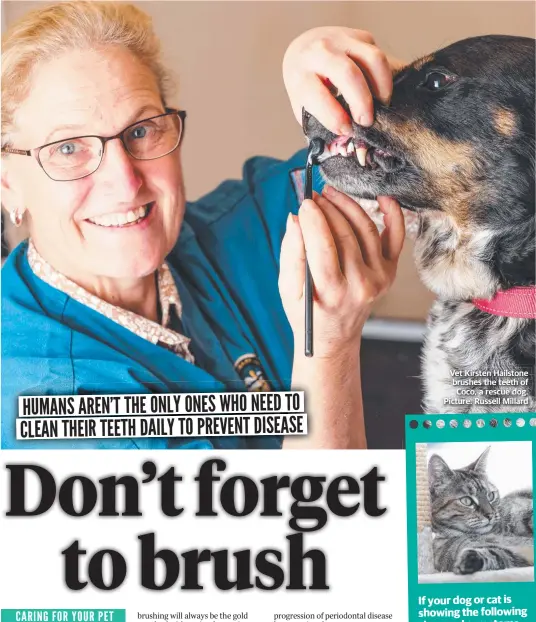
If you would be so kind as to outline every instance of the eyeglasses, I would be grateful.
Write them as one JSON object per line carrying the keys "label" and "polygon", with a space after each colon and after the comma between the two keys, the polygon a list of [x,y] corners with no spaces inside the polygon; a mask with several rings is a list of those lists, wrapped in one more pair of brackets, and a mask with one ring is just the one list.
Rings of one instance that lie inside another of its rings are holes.
{"label": "eyeglasses", "polygon": [[106,143],[115,139],[120,139],[127,153],[136,160],[151,160],[160,158],[171,153],[180,145],[184,132],[186,112],[182,110],[166,109],[166,113],[155,116],[136,122],[114,136],[104,137],[93,135],[76,137],[53,142],[30,150],[21,150],[2,146],[2,153],[30,156],[34,157],[48,177],[55,181],[73,181],[89,176],[99,168],[103,158]]}

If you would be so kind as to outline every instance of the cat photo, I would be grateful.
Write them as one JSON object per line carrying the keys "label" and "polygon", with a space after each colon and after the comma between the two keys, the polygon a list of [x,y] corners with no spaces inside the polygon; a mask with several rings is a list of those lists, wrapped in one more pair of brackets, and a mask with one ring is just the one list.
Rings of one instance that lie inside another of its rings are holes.
{"label": "cat photo", "polygon": [[[428,479],[431,534],[431,558],[434,572],[458,575],[460,582],[478,579],[467,576],[488,571],[503,571],[494,573],[494,581],[509,580],[524,574],[508,570],[534,567],[534,545],[532,476],[531,459],[532,448],[531,443],[503,443],[495,442],[488,445],[483,451],[480,443],[457,443],[449,445],[463,445],[463,463],[448,446],[441,454],[429,446],[427,475]],[[526,457],[522,474],[516,466],[523,444]],[[478,453],[472,451],[472,445],[477,445]],[[493,458],[493,471],[489,466]],[[466,461],[471,453],[471,461]]]}

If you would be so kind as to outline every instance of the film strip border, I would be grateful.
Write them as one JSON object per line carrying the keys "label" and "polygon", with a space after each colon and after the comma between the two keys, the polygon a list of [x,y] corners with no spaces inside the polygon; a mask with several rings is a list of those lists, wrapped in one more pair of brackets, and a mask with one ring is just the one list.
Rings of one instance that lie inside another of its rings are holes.
{"label": "film strip border", "polygon": [[[473,443],[497,445],[502,442],[523,441],[530,443],[532,456],[532,482],[536,482],[536,434],[536,413],[490,413],[486,414],[432,414],[406,415],[406,472],[409,622],[416,622],[425,619],[431,620],[444,615],[449,616],[443,609],[453,609],[451,617],[468,620],[472,617],[487,621],[535,619],[536,587],[534,576],[517,574],[508,578],[495,576],[484,582],[459,581],[457,577],[450,577],[448,581],[437,581],[436,572],[433,566],[431,516],[428,492],[427,459],[430,444],[456,444]],[[480,603],[487,603],[484,609],[473,606],[471,611],[466,612],[465,602],[477,603],[477,595]],[[517,613],[507,617],[506,613],[514,609],[525,613],[521,618]],[[450,597],[450,606],[444,605]]]}
{"label": "film strip border", "polygon": [[[499,415],[488,420],[481,418],[464,418],[461,424],[458,418],[450,418],[448,416],[435,416],[434,419],[426,419],[422,421],[422,425],[425,429],[429,429],[435,426],[437,429],[444,429],[447,425],[454,429],[461,425],[465,428],[470,428],[474,425],[479,428],[483,428],[487,426],[495,428],[501,425],[509,429],[513,424],[520,428],[529,425],[536,428],[536,416],[529,418],[523,416]],[[414,418],[409,421],[409,427],[414,430],[419,426],[420,422]]]}
{"label": "film strip border", "polygon": [[406,415],[406,442],[410,442],[467,441],[536,440],[536,413],[492,413],[494,414],[432,415]]}

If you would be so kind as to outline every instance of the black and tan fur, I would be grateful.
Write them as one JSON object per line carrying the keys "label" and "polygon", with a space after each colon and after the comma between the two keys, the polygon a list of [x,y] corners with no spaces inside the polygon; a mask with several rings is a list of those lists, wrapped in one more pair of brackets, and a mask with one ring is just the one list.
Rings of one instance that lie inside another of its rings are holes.
{"label": "black and tan fur", "polygon": [[[453,412],[534,411],[535,324],[533,320],[497,317],[478,310],[470,301],[475,298],[490,298],[499,290],[535,284],[534,88],[535,46],[534,39],[491,34],[458,42],[410,64],[395,75],[393,95],[389,107],[376,103],[374,125],[368,129],[354,124],[354,142],[362,141],[369,149],[366,168],[361,167],[354,157],[331,156],[320,164],[327,181],[350,196],[371,199],[383,194],[395,197],[405,209],[418,213],[420,223],[415,246],[416,263],[423,282],[438,296],[431,312],[423,356],[424,408],[429,413]],[[445,403],[454,395],[451,372],[459,370],[526,370],[530,372],[528,405],[494,405]],[[305,132],[331,142],[335,137],[311,116]]]}
{"label": "black and tan fur", "polygon": [[451,469],[441,457],[435,454],[431,456],[428,467],[432,518],[434,565],[439,572],[454,572],[458,574],[469,574],[483,570],[499,570],[507,568],[534,566],[533,541],[533,495],[531,490],[513,492],[501,498],[499,490],[487,477],[486,464],[489,448],[475,461],[462,469]]}

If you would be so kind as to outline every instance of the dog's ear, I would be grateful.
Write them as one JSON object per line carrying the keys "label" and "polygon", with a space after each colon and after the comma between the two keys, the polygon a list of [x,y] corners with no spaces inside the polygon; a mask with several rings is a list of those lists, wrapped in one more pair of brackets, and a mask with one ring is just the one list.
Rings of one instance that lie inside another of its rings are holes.
{"label": "dog's ear", "polygon": [[512,69],[504,74],[505,91],[510,99],[510,104],[518,116],[519,130],[508,148],[516,155],[518,175],[512,170],[505,169],[505,179],[506,183],[502,186],[509,196],[505,197],[504,206],[507,206],[508,224],[497,237],[493,257],[494,266],[504,288],[519,285],[533,285],[535,281],[536,258],[535,215],[535,119],[534,111],[535,101],[535,40],[526,38],[513,38],[504,55]]}

